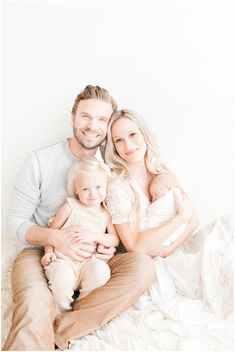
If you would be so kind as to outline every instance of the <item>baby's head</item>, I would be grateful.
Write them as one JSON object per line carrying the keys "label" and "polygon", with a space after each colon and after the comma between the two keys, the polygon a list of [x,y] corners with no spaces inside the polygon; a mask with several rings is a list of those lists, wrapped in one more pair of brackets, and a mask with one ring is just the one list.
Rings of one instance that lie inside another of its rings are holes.
{"label": "baby's head", "polygon": [[104,163],[99,161],[94,157],[84,157],[74,163],[68,174],[68,193],[70,196],[78,198],[82,204],[89,207],[98,206],[103,202],[106,197],[107,185],[110,174],[110,170]]}
{"label": "baby's head", "polygon": [[162,174],[155,175],[155,176],[152,180],[149,187],[149,191],[151,196],[151,200],[152,202],[162,196],[172,188],[172,175],[166,173],[162,173]]}

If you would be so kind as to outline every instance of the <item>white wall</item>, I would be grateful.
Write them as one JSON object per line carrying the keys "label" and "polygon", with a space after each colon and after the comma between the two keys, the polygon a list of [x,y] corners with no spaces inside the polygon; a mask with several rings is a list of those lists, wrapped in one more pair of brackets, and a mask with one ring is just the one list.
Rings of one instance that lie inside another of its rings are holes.
{"label": "white wall", "polygon": [[3,228],[13,183],[21,163],[30,151],[65,138],[71,134],[70,121],[70,111],[76,95],[87,84],[98,84],[108,89],[117,100],[120,108],[128,107],[140,112],[151,125],[156,135],[163,156],[174,169],[190,193],[199,215],[202,225],[225,213],[232,214],[232,191],[233,183],[232,120],[233,106],[232,73],[232,1],[165,1],[146,2],[54,2],[20,2],[4,1],[3,6],[3,108],[2,138],[3,142],[2,192]]}

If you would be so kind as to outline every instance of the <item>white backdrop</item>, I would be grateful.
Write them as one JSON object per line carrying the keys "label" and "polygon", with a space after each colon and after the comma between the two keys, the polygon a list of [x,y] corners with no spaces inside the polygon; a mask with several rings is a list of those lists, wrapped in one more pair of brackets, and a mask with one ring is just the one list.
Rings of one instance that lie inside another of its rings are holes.
{"label": "white backdrop", "polygon": [[232,214],[233,161],[232,129],[233,125],[232,36],[232,1],[164,1],[145,2],[98,2],[57,2],[36,2],[4,1],[3,6],[3,106],[2,141],[3,141],[2,204],[3,234],[5,234],[5,219],[13,184],[20,166],[30,151],[71,136],[70,111],[74,100],[79,91],[89,84],[99,85],[108,89],[117,100],[120,108],[131,108],[141,113],[154,130],[163,158],[171,165],[190,194],[198,212],[201,226],[225,213]]}

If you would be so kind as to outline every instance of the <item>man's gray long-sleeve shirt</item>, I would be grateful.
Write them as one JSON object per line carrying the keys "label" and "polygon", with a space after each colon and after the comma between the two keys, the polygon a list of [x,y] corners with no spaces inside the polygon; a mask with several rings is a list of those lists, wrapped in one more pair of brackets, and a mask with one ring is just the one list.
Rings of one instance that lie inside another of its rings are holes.
{"label": "man's gray long-sleeve shirt", "polygon": [[[46,227],[49,219],[55,214],[64,201],[67,196],[67,173],[76,159],[69,150],[68,141],[65,140],[34,152],[26,159],[17,177],[13,190],[12,200],[7,218],[7,232],[27,244],[25,237],[27,230],[34,224],[41,226]],[[103,160],[99,151],[96,155],[97,158]]]}

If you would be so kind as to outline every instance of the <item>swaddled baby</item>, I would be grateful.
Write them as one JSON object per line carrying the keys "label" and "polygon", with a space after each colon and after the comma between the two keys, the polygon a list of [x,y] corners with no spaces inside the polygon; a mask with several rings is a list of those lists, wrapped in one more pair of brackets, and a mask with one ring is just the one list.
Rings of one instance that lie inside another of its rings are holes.
{"label": "swaddled baby", "polygon": [[[152,201],[150,205],[148,206],[146,215],[143,219],[141,223],[141,229],[149,228],[159,226],[169,220],[173,218],[176,214],[176,204],[181,201],[182,197],[181,191],[179,187],[172,187],[172,174],[163,173],[155,176],[150,184],[149,189]],[[168,246],[182,235],[186,227],[186,224],[183,224],[161,244],[165,246]]]}

